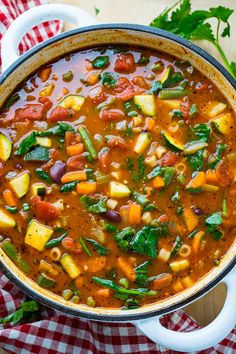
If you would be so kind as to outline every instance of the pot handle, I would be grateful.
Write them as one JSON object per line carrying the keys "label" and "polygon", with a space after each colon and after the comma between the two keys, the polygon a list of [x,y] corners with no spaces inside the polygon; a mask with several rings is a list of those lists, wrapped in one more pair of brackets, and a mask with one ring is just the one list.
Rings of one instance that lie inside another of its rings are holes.
{"label": "pot handle", "polygon": [[227,287],[227,296],[223,307],[220,313],[215,320],[204,328],[190,332],[178,332],[165,328],[160,322],[160,317],[156,317],[148,319],[133,322],[134,325],[143,332],[146,336],[159,345],[174,350],[182,352],[193,352],[203,350],[211,347],[215,345],[225,338],[229,334],[236,324],[236,288],[235,284],[236,274],[236,268],[223,280]]}
{"label": "pot handle", "polygon": [[70,5],[60,4],[47,4],[35,7],[34,7],[26,11],[14,20],[7,30],[2,40],[2,71],[4,71],[19,57],[18,52],[18,46],[20,42],[23,37],[30,29],[39,24],[47,21],[54,20],[64,20],[75,24],[80,27],[97,24],[97,21],[91,16],[84,11],[76,7]]}

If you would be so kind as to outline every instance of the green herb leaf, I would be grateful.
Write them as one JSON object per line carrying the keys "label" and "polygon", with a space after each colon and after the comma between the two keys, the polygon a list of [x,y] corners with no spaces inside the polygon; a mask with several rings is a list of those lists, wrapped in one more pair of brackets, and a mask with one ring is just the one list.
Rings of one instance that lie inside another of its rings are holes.
{"label": "green herb leaf", "polygon": [[95,58],[92,62],[93,69],[94,68],[95,68],[99,69],[104,67],[108,65],[109,63],[109,57],[107,56],[99,56]]}
{"label": "green herb leaf", "polygon": [[48,161],[50,158],[50,152],[48,148],[39,146],[34,148],[25,155],[24,160],[27,161]]}
{"label": "green herb leaf", "polygon": [[135,171],[132,176],[132,180],[136,182],[139,182],[143,180],[145,176],[146,167],[144,162],[144,158],[141,154],[138,158],[138,171]]}
{"label": "green herb leaf", "polygon": [[136,284],[137,282],[138,286],[145,287],[147,284],[148,275],[147,274],[148,266],[152,265],[150,261],[145,261],[145,262],[139,265],[135,268],[136,278]]}
{"label": "green herb leaf", "polygon": [[106,203],[107,197],[97,198],[93,197],[93,198],[86,195],[84,195],[80,197],[80,200],[84,206],[87,210],[88,211],[92,213],[102,213],[106,212],[107,208]]}
{"label": "green herb leaf", "polygon": [[203,151],[205,150],[200,150],[194,154],[187,156],[188,161],[190,166],[193,171],[199,171],[203,169]]}
{"label": "green herb leaf", "polygon": [[208,232],[212,234],[213,238],[214,238],[217,240],[218,240],[222,237],[223,233],[223,232],[219,230],[219,226],[222,224],[223,220],[221,214],[221,212],[217,212],[210,215],[206,218],[205,222],[207,229]]}
{"label": "green herb leaf", "polygon": [[91,244],[92,244],[94,248],[98,253],[99,255],[104,256],[108,255],[110,252],[108,248],[100,244],[96,241],[92,239],[85,238],[84,240],[85,240]]}
{"label": "green herb leaf", "polygon": [[69,192],[75,189],[78,182],[79,181],[72,181],[74,182],[70,182],[62,185],[60,189],[60,192],[65,193],[65,192]]}
{"label": "green herb leaf", "polygon": [[6,102],[3,107],[3,110],[7,110],[16,102],[20,99],[20,97],[18,93],[14,93],[14,94],[10,96]]}
{"label": "green herb leaf", "polygon": [[57,122],[57,124],[56,126],[49,129],[41,132],[37,132],[37,136],[49,136],[53,135],[57,136],[64,137],[65,133],[71,131],[69,132],[74,132],[75,130],[72,125],[71,125],[67,123],[61,122]]}
{"label": "green herb leaf", "polygon": [[134,192],[133,190],[132,195],[137,203],[141,205],[142,206],[144,206],[149,203],[149,200],[146,195],[141,194],[135,191]]}
{"label": "green herb leaf", "polygon": [[214,169],[219,162],[221,161],[223,154],[227,149],[228,146],[225,144],[220,143],[219,145],[218,143],[215,154],[210,156],[209,161],[210,161],[208,165],[209,168]]}
{"label": "green herb leaf", "polygon": [[106,86],[108,88],[114,88],[116,85],[116,80],[110,73],[106,72],[102,74],[101,79],[102,85]]}
{"label": "green herb leaf", "polygon": [[18,147],[18,150],[16,151],[16,155],[21,155],[27,153],[33,146],[37,145],[36,137],[37,135],[35,131],[34,131],[25,138],[21,141]]}
{"label": "green herb leaf", "polygon": [[178,236],[176,236],[174,243],[171,250],[171,256],[176,256],[178,253],[180,249],[183,244],[183,240]]}
{"label": "green herb leaf", "polygon": [[115,239],[117,243],[121,250],[126,251],[130,250],[130,243],[133,238],[134,237],[136,233],[135,229],[134,229],[130,227],[127,227],[122,230],[123,231],[117,232],[116,231],[115,238]]}
{"label": "green herb leaf", "polygon": [[11,314],[5,317],[0,319],[0,324],[5,324],[12,323],[12,325],[15,325],[19,323],[20,322],[26,322],[30,321],[31,318],[38,316],[39,312],[39,307],[38,303],[33,300],[29,301],[28,301],[21,303],[21,304],[18,310],[17,310]]}
{"label": "green herb leaf", "polygon": [[49,174],[42,169],[41,168],[37,168],[35,171],[36,174],[43,180],[49,182],[51,182],[51,178],[50,178]]}
{"label": "green herb leaf", "polygon": [[201,141],[208,142],[211,132],[212,131],[210,127],[206,124],[202,123],[203,124],[198,124],[193,127],[192,129],[195,136],[196,139]]}

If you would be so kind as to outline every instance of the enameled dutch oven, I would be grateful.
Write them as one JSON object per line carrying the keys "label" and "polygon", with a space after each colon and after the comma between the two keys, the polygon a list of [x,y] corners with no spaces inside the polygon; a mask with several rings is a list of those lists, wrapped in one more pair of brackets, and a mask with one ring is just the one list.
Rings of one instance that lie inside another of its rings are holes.
{"label": "enameled dutch oven", "polygon": [[[68,5],[52,4],[38,7],[27,11],[23,14],[11,25],[2,41],[3,74],[0,78],[0,106],[18,85],[42,65],[55,60],[66,53],[100,45],[115,44],[126,44],[143,46],[163,51],[188,61],[210,79],[214,82],[228,100],[236,113],[236,83],[226,70],[212,57],[200,48],[185,40],[167,32],[140,25],[120,24],[96,24],[95,20],[86,13],[77,8]],[[0,264],[2,270],[12,282],[28,295],[43,304],[67,314],[83,318],[104,322],[130,322],[140,329],[145,335],[158,344],[172,349],[187,352],[205,349],[222,340],[234,327],[236,323],[236,272],[234,266],[236,262],[236,240],[218,266],[213,269],[205,276],[191,287],[171,297],[135,310],[123,311],[119,309],[99,308],[91,308],[81,304],[74,304],[40,287],[33,281],[25,276],[12,262],[0,248]],[[210,324],[202,329],[186,333],[180,333],[164,328],[160,322],[160,316],[182,307],[198,299],[220,282],[224,282],[227,287],[227,297],[223,308],[217,318]],[[59,19],[74,23],[80,27],[56,36],[38,45],[20,57],[18,57],[17,50],[19,42],[26,32],[34,26],[42,22]]]}

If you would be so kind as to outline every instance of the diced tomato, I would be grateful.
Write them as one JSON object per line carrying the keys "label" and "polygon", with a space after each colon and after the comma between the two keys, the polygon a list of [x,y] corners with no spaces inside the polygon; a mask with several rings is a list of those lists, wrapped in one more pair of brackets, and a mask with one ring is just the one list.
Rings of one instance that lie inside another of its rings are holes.
{"label": "diced tomato", "polygon": [[114,70],[117,72],[122,73],[131,73],[135,71],[135,63],[133,54],[129,53],[121,53],[123,54],[119,54],[117,60],[116,58]]}
{"label": "diced tomato", "polygon": [[148,89],[149,89],[150,86],[148,84],[145,79],[141,76],[135,76],[131,81],[133,84],[141,88]]}
{"label": "diced tomato", "polygon": [[40,104],[27,104],[24,108],[20,108],[16,110],[15,114],[15,118],[17,121],[26,120],[40,120],[43,118],[44,114],[43,106]]}
{"label": "diced tomato", "polygon": [[60,214],[60,211],[52,204],[41,200],[39,196],[36,196],[31,199],[31,203],[33,212],[37,218],[46,222],[51,221],[57,219]]}
{"label": "diced tomato", "polygon": [[107,120],[105,121],[114,120],[118,120],[126,118],[124,112],[119,109],[105,109],[105,108],[101,110],[99,116],[101,120]]}
{"label": "diced tomato", "polygon": [[173,152],[169,151],[168,152],[164,154],[164,155],[160,160],[159,162],[160,166],[173,166],[178,162],[179,158],[177,154]]}
{"label": "diced tomato", "polygon": [[3,177],[4,173],[4,168],[2,163],[0,161],[0,179]]}
{"label": "diced tomato", "polygon": [[117,80],[117,84],[113,91],[117,98],[119,98],[124,101],[132,99],[134,96],[140,94],[144,92],[144,90],[136,87],[136,88],[134,87],[126,77],[122,77]]}
{"label": "diced tomato", "polygon": [[66,132],[65,135],[65,140],[66,146],[68,146],[76,144],[80,142],[81,142],[80,136],[74,132]]}
{"label": "diced tomato", "polygon": [[57,106],[51,113],[49,117],[49,120],[53,123],[59,121],[67,120],[73,117],[74,113],[74,111],[72,109],[63,107],[61,106]]}
{"label": "diced tomato", "polygon": [[158,219],[159,224],[160,223],[164,223],[168,222],[169,219],[167,215],[166,214],[162,214]]}
{"label": "diced tomato", "polygon": [[123,139],[119,137],[115,137],[111,139],[110,139],[108,143],[108,145],[110,148],[114,148],[117,147],[122,149],[125,150],[127,149],[127,142]]}
{"label": "diced tomato", "polygon": [[54,164],[56,160],[58,154],[58,150],[54,149],[50,149],[50,160],[48,161],[43,165],[42,164],[42,169],[45,171],[49,171],[49,170]]}
{"label": "diced tomato", "polygon": [[48,97],[39,97],[38,100],[40,103],[44,105],[45,111],[49,111],[52,107],[53,104]]}
{"label": "diced tomato", "polygon": [[91,99],[93,104],[98,104],[106,100],[107,96],[103,88],[103,86],[99,85],[89,90],[89,96]]}
{"label": "diced tomato", "polygon": [[70,253],[77,254],[83,253],[82,252],[82,248],[81,246],[76,244],[76,242],[71,238],[67,237],[63,239],[61,243],[63,248]]}
{"label": "diced tomato", "polygon": [[186,120],[189,119],[190,105],[190,104],[189,100],[185,100],[187,101],[182,102],[180,106],[180,110],[182,114],[184,119]]}
{"label": "diced tomato", "polygon": [[78,154],[80,155],[75,155],[71,157],[67,160],[67,166],[69,170],[80,170],[84,168],[86,161],[86,159],[84,155],[82,154]]}

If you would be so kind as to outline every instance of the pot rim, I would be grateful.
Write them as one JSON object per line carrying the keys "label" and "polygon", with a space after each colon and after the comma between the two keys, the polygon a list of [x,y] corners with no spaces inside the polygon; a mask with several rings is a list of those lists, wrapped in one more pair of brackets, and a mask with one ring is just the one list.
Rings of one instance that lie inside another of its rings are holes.
{"label": "pot rim", "polygon": [[[147,310],[146,311],[144,306],[142,313],[116,314],[106,314],[84,311],[80,309],[72,308],[48,298],[27,285],[19,278],[0,260],[0,270],[22,291],[26,294],[44,305],[67,314],[91,320],[95,320],[109,322],[122,322],[127,321],[131,322],[137,320],[163,315],[178,309],[196,300],[208,292],[222,280],[233,268],[236,264],[236,255],[230,261],[226,267],[206,285],[202,287],[202,289],[184,299],[177,302],[167,308]],[[73,29],[55,36],[35,46],[22,55],[12,64],[9,67],[0,77],[0,85],[15,71],[17,67],[23,63],[33,55],[49,45],[72,36],[87,32],[103,30],[131,30],[159,36],[177,43],[190,50],[215,67],[232,86],[236,91],[236,82],[227,70],[212,56],[203,49],[189,41],[169,32],[160,29],[156,29],[149,26],[121,23],[115,23],[113,24],[102,24]]]}

